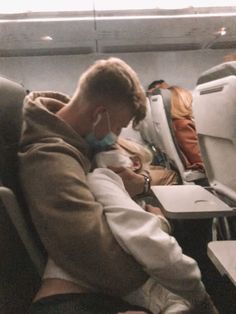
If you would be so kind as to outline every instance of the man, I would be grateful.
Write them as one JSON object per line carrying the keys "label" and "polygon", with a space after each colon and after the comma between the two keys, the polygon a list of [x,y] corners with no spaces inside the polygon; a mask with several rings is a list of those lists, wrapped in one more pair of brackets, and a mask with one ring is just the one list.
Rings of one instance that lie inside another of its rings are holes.
{"label": "man", "polygon": [[[69,280],[63,280],[60,273],[54,272],[53,278],[45,275],[42,287],[37,297],[43,309],[37,313],[51,313],[47,306],[57,306],[56,313],[74,313],[80,306],[78,313],[82,313],[81,304],[88,306],[95,302],[95,310],[85,313],[111,313],[106,310],[99,312],[96,308],[97,303],[90,298],[83,302],[90,292],[96,293],[95,300],[98,292],[118,296],[125,295],[143,284],[148,277],[137,262],[129,255],[124,252],[113,237],[103,214],[102,204],[97,203],[87,185],[86,176],[90,168],[90,161],[94,153],[105,149],[116,141],[116,137],[120,134],[122,127],[126,127],[132,118],[134,126],[144,118],[146,110],[146,98],[136,73],[124,62],[115,58],[98,61],[81,76],[77,89],[71,99],[64,95],[52,92],[46,93],[31,92],[26,98],[24,105],[24,123],[19,155],[20,171],[20,177],[25,197],[34,223],[50,258],[62,269],[66,271],[70,276]],[[132,196],[142,193],[146,187],[145,177],[123,168],[118,168],[118,173],[122,178],[128,192]],[[202,304],[203,300],[213,308],[205,292],[201,290],[202,296],[196,303]],[[127,308],[114,305],[114,309],[123,312]],[[63,308],[69,297],[70,311]],[[200,283],[200,278],[198,274],[193,283]]]}
{"label": "man", "polygon": [[167,84],[164,80],[160,79],[161,80],[156,80],[149,84],[147,91],[147,96],[154,95],[156,94],[157,89],[163,88],[161,89],[167,89],[169,88],[169,84]]}

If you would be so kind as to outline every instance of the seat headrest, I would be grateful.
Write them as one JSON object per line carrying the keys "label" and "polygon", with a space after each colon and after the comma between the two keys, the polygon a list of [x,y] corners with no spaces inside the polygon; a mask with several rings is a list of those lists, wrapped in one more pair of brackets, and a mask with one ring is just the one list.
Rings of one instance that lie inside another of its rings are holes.
{"label": "seat headrest", "polygon": [[229,62],[223,63],[212,68],[202,73],[197,82],[197,85],[199,85],[207,82],[214,81],[221,78],[233,75],[234,77],[236,74],[236,61],[233,61]]}
{"label": "seat headrest", "polygon": [[22,121],[22,110],[23,100],[26,94],[25,89],[19,84],[9,80],[5,78],[0,77],[0,156],[0,172],[1,176],[0,178],[5,185],[9,186],[9,179],[10,173],[14,173],[16,165],[18,144],[20,136]]}
{"label": "seat headrest", "polygon": [[22,108],[23,100],[26,94],[25,89],[19,84],[4,78],[0,77],[0,135],[4,141],[17,141],[18,139],[21,126],[22,118]]}

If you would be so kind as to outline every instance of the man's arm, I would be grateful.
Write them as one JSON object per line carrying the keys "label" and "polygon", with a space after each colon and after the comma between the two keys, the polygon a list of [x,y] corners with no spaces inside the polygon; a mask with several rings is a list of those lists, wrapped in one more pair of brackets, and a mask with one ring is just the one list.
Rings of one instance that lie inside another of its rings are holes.
{"label": "man's arm", "polygon": [[109,169],[110,169],[119,175],[122,179],[126,189],[126,190],[132,198],[133,197],[139,194],[142,194],[144,190],[144,186],[145,180],[143,175],[136,173],[132,170],[128,168],[122,167],[109,167]]}
{"label": "man's arm", "polygon": [[87,185],[86,177],[82,166],[83,162],[75,149],[52,143],[47,145],[42,145],[20,154],[20,175],[25,197],[34,223],[42,241],[49,255],[58,265],[72,276],[83,286],[106,293],[122,295],[127,293],[144,283],[147,277],[138,264],[132,257],[123,251],[111,233],[103,213],[103,208],[94,198]]}

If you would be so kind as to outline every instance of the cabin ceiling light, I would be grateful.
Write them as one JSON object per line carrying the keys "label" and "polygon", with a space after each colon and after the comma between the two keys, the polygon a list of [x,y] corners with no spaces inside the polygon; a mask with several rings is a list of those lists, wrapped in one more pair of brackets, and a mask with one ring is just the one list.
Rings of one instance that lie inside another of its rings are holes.
{"label": "cabin ceiling light", "polygon": [[50,36],[46,35],[44,37],[43,35],[40,39],[44,41],[51,41],[54,39]]}
{"label": "cabin ceiling light", "polygon": [[52,1],[48,1],[42,0],[44,1],[21,0],[16,1],[14,0],[10,0],[6,1],[1,1],[0,6],[0,14],[6,14],[34,12],[51,12],[82,11],[93,11],[93,0],[80,1],[68,0],[60,0],[56,2]]}
{"label": "cabin ceiling light", "polygon": [[217,33],[221,36],[222,36],[226,35],[227,31],[226,32],[226,27],[222,27]]}
{"label": "cabin ceiling light", "polygon": [[194,8],[207,7],[215,7],[236,6],[236,0],[180,0],[176,1],[170,0],[135,0],[137,1],[130,0],[122,1],[100,0],[88,0],[84,1],[64,0],[60,0],[56,2],[52,1],[43,1],[21,0],[16,1],[14,0],[10,0],[6,1],[1,1],[0,6],[0,14],[14,13],[37,12],[53,12],[84,11],[103,10],[122,10],[155,9],[176,9],[194,7]]}
{"label": "cabin ceiling light", "polygon": [[96,10],[119,10],[152,9],[180,9],[192,7],[196,8],[205,7],[215,7],[236,6],[236,0],[180,0],[176,1],[172,0],[134,0],[136,1],[131,0],[121,1],[99,0],[94,0],[94,6]]}
{"label": "cabin ceiling light", "polygon": [[180,9],[192,7],[197,8],[217,7],[236,6],[236,0],[180,0],[176,1],[170,0],[166,0],[162,1],[156,1],[158,4],[158,8],[163,9]]}

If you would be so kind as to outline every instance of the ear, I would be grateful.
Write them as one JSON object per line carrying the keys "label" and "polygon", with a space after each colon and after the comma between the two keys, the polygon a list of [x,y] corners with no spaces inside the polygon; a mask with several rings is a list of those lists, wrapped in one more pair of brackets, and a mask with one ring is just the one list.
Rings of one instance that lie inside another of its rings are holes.
{"label": "ear", "polygon": [[142,167],[142,163],[139,157],[137,156],[131,156],[130,159],[132,160],[133,164],[133,170],[136,171],[140,170]]}
{"label": "ear", "polygon": [[93,114],[93,118],[95,119],[94,124],[95,127],[98,124],[102,117],[102,115],[106,110],[107,109],[103,106],[97,106],[94,111]]}
{"label": "ear", "polygon": [[96,126],[100,121],[102,117],[102,114],[100,113],[98,113],[95,121],[94,122],[94,126]]}

